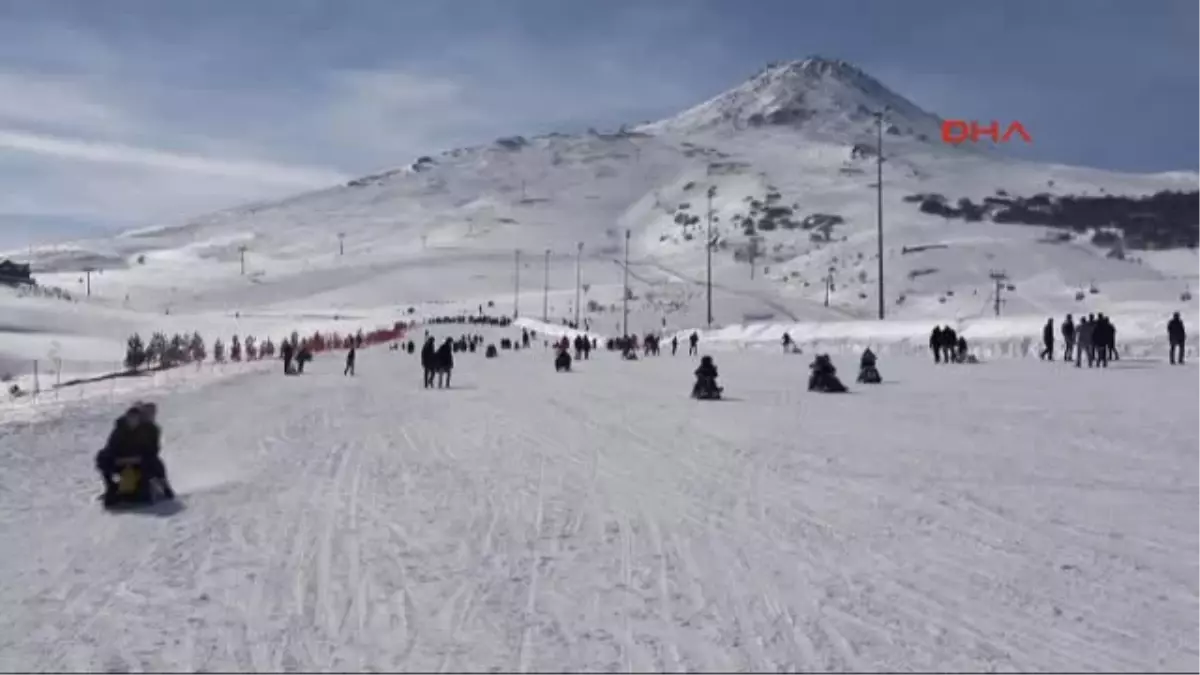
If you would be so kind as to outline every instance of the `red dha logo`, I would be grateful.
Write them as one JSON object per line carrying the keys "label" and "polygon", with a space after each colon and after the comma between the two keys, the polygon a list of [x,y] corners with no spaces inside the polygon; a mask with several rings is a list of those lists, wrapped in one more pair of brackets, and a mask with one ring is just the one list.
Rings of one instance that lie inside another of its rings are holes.
{"label": "red dha logo", "polygon": [[978,143],[981,136],[990,137],[993,143],[1008,143],[1014,134],[1020,136],[1025,143],[1032,143],[1032,138],[1019,121],[1013,121],[1001,135],[1000,130],[1000,125],[997,121],[993,121],[986,127],[981,127],[978,121],[952,120],[943,120],[941,127],[941,135],[943,142],[950,144],[959,144],[969,140],[973,143]]}

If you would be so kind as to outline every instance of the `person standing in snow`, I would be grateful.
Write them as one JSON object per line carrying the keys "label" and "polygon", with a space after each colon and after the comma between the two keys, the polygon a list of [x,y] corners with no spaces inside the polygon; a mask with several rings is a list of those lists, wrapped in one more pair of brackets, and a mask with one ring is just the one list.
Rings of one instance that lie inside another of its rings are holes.
{"label": "person standing in snow", "polygon": [[676,355],[678,347],[678,340],[677,336],[673,336],[671,342],[671,354],[672,356]]}
{"label": "person standing in snow", "polygon": [[1108,346],[1108,358],[1114,361],[1118,361],[1120,357],[1117,347],[1117,330],[1115,324],[1108,320],[1107,336]]}
{"label": "person standing in snow", "polygon": [[1093,328],[1093,351],[1097,367],[1107,367],[1111,341],[1111,321],[1102,313],[1098,313],[1096,317],[1096,322]]}
{"label": "person standing in snow", "polygon": [[782,337],[782,347],[784,352],[787,353],[790,349],[792,343],[792,339],[789,333],[785,332]]}
{"label": "person standing in snow", "polygon": [[1040,359],[1053,361],[1054,351],[1054,331],[1053,318],[1048,318],[1043,330],[1043,343],[1044,347],[1039,356]]}
{"label": "person standing in snow", "polygon": [[1076,330],[1076,367],[1082,367],[1083,358],[1086,353],[1089,368],[1094,366],[1094,353],[1092,345],[1094,328],[1094,316],[1081,317]]}
{"label": "person standing in snow", "polygon": [[421,363],[424,373],[424,388],[429,388],[433,387],[436,368],[436,345],[433,336],[428,336],[422,348],[421,355]]}
{"label": "person standing in snow", "polygon": [[943,363],[954,363],[958,342],[958,336],[955,330],[948,326],[943,326],[942,331],[942,339]]}
{"label": "person standing in snow", "polygon": [[1069,364],[1072,360],[1076,337],[1076,329],[1071,314],[1067,314],[1061,326],[1061,330],[1065,345],[1064,354],[1064,361]]}
{"label": "person standing in snow", "polygon": [[281,353],[284,364],[284,371],[285,375],[289,375],[293,373],[293,367],[292,363],[294,355],[294,347],[292,343],[287,340],[284,340],[281,346]]}
{"label": "person standing in snow", "polygon": [[1179,312],[1175,312],[1167,325],[1167,329],[1169,345],[1169,356],[1171,365],[1183,365],[1184,361],[1186,334],[1185,328],[1181,318]]}
{"label": "person standing in snow", "polygon": [[454,366],[453,351],[453,342],[450,338],[446,338],[442,345],[438,348],[435,357],[435,364],[437,375],[437,384],[438,388],[448,388],[450,385],[451,372]]}
{"label": "person standing in snow", "polygon": [[693,356],[698,354],[698,344],[699,338],[698,333],[694,331],[689,337],[689,356]]}
{"label": "person standing in snow", "polygon": [[344,371],[344,375],[352,376],[355,374],[356,346],[352,344],[347,353],[346,359],[346,363]]}
{"label": "person standing in snow", "polygon": [[943,338],[941,326],[935,326],[930,333],[929,346],[931,350],[936,364],[940,364],[944,338]]}

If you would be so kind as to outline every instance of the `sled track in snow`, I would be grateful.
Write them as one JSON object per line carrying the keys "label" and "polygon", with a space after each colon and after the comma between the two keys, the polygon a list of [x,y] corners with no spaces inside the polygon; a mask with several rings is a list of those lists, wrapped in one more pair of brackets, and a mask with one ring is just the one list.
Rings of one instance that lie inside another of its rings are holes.
{"label": "sled track in snow", "polygon": [[935,369],[923,360],[893,359],[880,364],[895,385],[856,388],[856,397],[829,397],[803,392],[804,363],[768,354],[721,355],[721,380],[737,400],[699,403],[686,397],[694,362],[680,355],[626,362],[602,351],[564,375],[552,372],[550,353],[536,348],[491,359],[463,354],[451,390],[421,390],[416,358],[379,350],[362,351],[357,378],[342,378],[340,359],[319,358],[302,378],[263,374],[171,395],[160,402],[167,459],[185,508],[175,515],[105,514],[95,505],[89,448],[107,431],[112,411],[99,409],[71,418],[0,428],[0,548],[24,553],[0,558],[0,670],[507,670],[515,672],[558,670],[1184,670],[1197,666],[1197,474],[1194,370],[1163,367],[1098,373],[1017,361],[1002,368]]}

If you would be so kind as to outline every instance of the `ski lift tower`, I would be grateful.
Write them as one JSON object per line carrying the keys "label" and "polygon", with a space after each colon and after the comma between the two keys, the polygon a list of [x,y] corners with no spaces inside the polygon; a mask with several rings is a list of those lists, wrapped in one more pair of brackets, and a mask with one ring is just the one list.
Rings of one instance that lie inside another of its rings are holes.
{"label": "ski lift tower", "polygon": [[1002,270],[993,270],[989,273],[989,277],[993,280],[994,286],[994,313],[998,318],[1001,314],[1001,308],[1004,301],[1002,295],[1009,279],[1007,273]]}

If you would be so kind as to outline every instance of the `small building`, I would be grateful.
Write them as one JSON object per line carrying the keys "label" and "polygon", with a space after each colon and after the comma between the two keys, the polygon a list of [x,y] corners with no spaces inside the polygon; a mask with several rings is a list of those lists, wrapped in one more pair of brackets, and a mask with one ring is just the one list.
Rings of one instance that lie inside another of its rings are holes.
{"label": "small building", "polygon": [[31,269],[29,264],[19,264],[7,259],[4,259],[0,261],[0,284],[11,286],[34,285],[34,281],[31,275]]}

